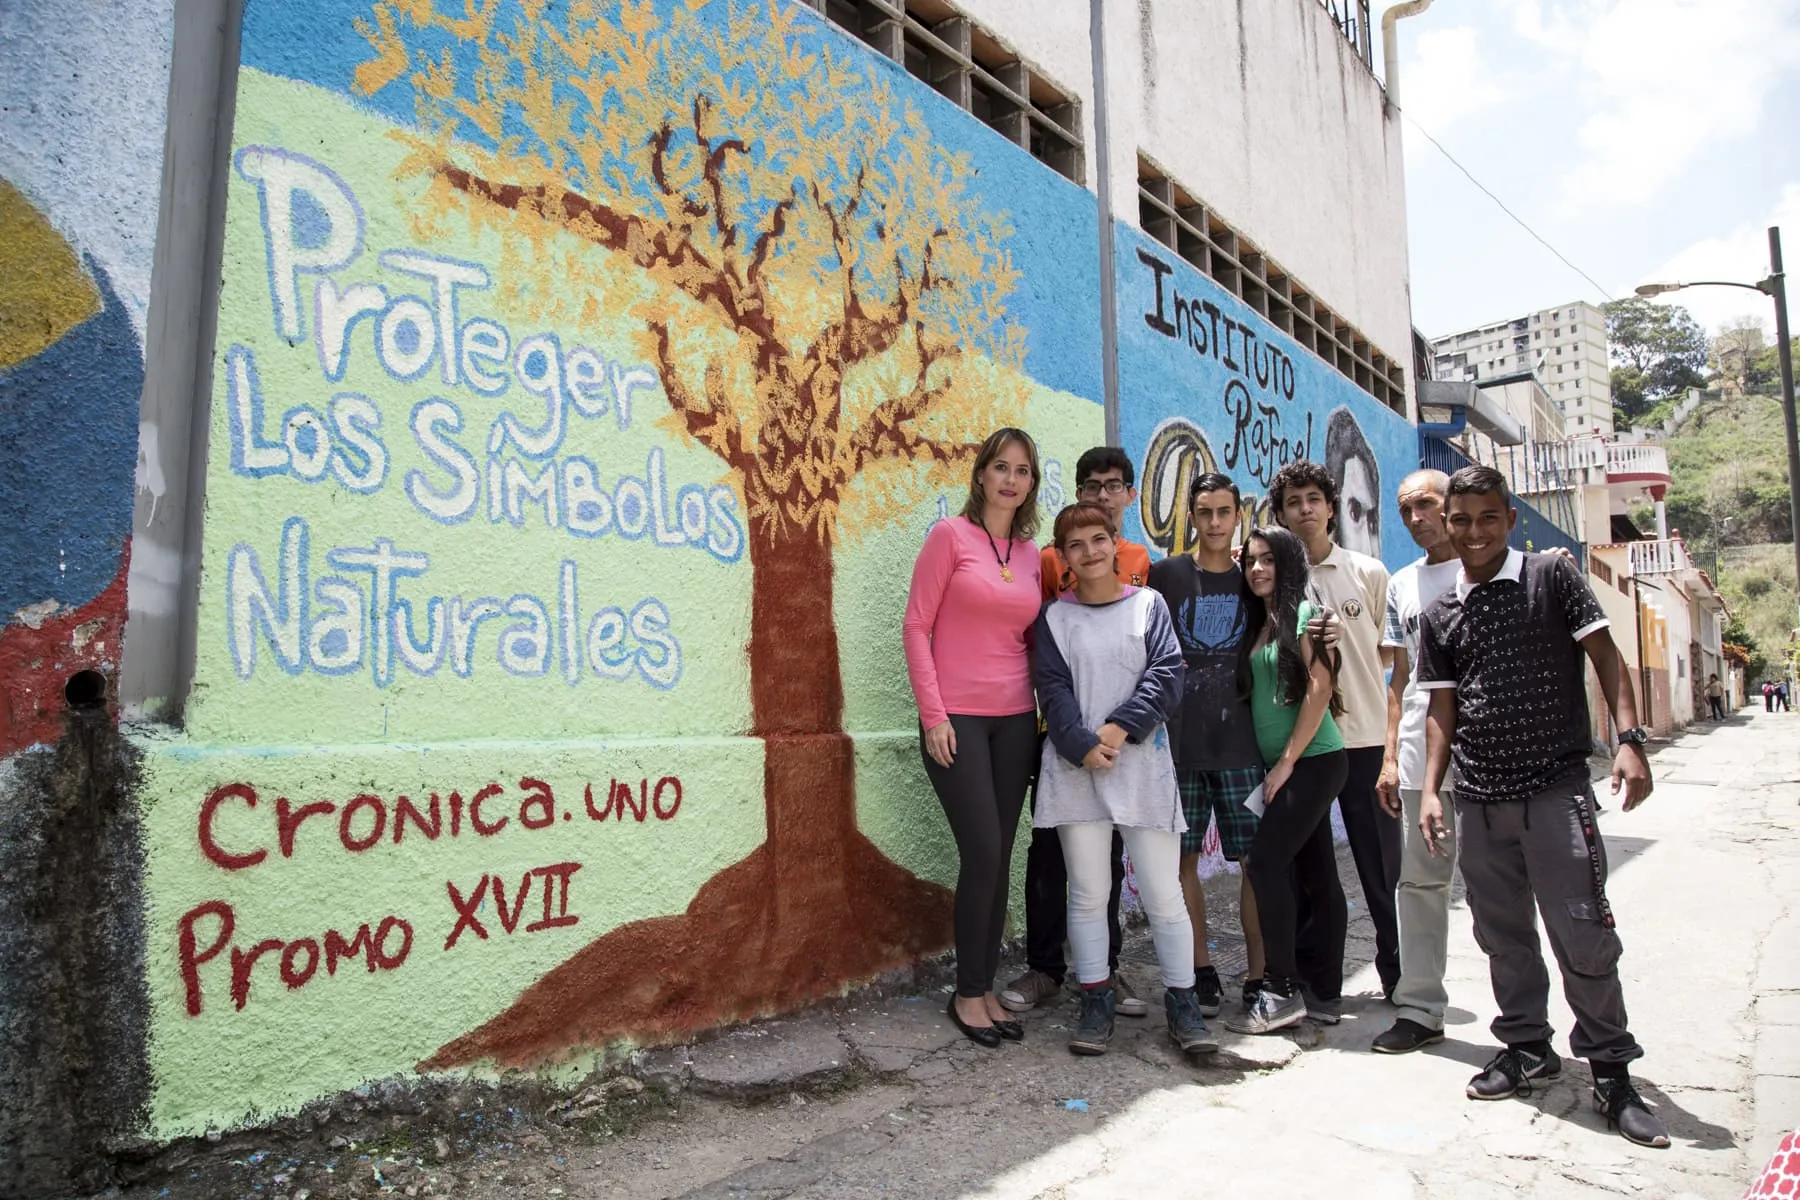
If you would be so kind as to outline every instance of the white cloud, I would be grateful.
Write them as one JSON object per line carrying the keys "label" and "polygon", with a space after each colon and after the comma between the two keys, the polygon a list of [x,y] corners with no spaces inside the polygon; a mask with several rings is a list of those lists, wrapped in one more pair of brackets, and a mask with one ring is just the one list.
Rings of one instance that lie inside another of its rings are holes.
{"label": "white cloud", "polygon": [[1507,91],[1491,67],[1482,60],[1480,30],[1467,26],[1428,30],[1415,38],[1413,53],[1402,65],[1400,77],[1402,106],[1421,126],[1441,136],[1457,123],[1478,112],[1498,106],[1507,99]]}
{"label": "white cloud", "polygon": [[[1767,277],[1769,266],[1766,228],[1773,225],[1783,228],[1785,266],[1789,280],[1800,290],[1800,188],[1800,181],[1787,183],[1765,218],[1739,226],[1725,234],[1699,240],[1682,249],[1644,277],[1622,285],[1615,294],[1627,296],[1638,283],[1716,280],[1755,283]],[[1666,295],[1663,301],[1684,307],[1711,332],[1727,321],[1746,315],[1761,318],[1772,333],[1773,309],[1771,300],[1737,288],[1701,287]]]}
{"label": "white cloud", "polygon": [[1535,4],[1523,5],[1514,27],[1550,57],[1571,59],[1576,83],[1568,105],[1569,123],[1583,156],[1560,179],[1566,203],[1587,207],[1637,201],[1683,173],[1704,151],[1745,138],[1757,130],[1780,77],[1800,65],[1800,2],[1793,0],[1588,0],[1545,13]]}

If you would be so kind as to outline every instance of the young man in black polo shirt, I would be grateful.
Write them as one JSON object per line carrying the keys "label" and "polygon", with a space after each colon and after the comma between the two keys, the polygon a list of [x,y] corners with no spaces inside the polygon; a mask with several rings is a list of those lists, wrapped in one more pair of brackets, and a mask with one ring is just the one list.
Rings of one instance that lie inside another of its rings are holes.
{"label": "young man in black polo shirt", "polygon": [[1505,1047],[1467,1087],[1469,1098],[1492,1100],[1530,1093],[1532,1082],[1560,1074],[1547,1013],[1549,980],[1540,950],[1533,910],[1540,914],[1563,978],[1565,997],[1576,1018],[1570,1049],[1591,1063],[1594,1104],[1629,1141],[1662,1149],[1670,1143],[1661,1121],[1647,1108],[1628,1077],[1627,1064],[1644,1053],[1629,1031],[1617,967],[1621,946],[1605,891],[1607,863],[1586,766],[1590,738],[1583,658],[1592,663],[1620,734],[1612,786],[1630,812],[1649,795],[1652,785],[1629,676],[1608,632],[1609,622],[1579,570],[1569,560],[1509,549],[1508,538],[1516,519],[1503,476],[1489,467],[1458,470],[1448,485],[1448,534],[1463,567],[1455,585],[1423,613],[1419,688],[1430,693],[1419,829],[1430,846],[1445,836],[1440,793],[1453,758],[1462,869],[1478,942],[1489,956],[1492,987],[1500,1013],[1490,1028]]}

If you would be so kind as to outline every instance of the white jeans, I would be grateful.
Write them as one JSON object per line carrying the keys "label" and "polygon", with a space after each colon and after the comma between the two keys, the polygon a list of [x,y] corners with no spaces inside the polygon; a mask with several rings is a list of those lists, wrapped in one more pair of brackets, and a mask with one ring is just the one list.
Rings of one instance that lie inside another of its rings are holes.
{"label": "white jeans", "polygon": [[[1068,877],[1068,933],[1077,981],[1086,984],[1103,983],[1110,977],[1107,908],[1112,876],[1110,857],[1114,825],[1108,821],[1057,826]],[[1179,884],[1180,834],[1168,831],[1119,827],[1135,872],[1138,890],[1147,915],[1165,987],[1188,988],[1195,983],[1193,934]]]}

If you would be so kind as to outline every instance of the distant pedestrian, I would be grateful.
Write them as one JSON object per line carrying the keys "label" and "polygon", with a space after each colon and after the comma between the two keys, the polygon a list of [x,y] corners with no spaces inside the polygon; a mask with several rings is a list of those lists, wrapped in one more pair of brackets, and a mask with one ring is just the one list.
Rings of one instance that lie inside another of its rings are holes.
{"label": "distant pedestrian", "polygon": [[[1334,1004],[1340,995],[1348,909],[1339,879],[1328,813],[1348,774],[1343,741],[1333,717],[1336,684],[1335,653],[1324,650],[1307,631],[1315,606],[1305,599],[1309,573],[1306,551],[1300,539],[1282,528],[1255,529],[1246,539],[1240,556],[1253,635],[1244,644],[1240,677],[1247,676],[1256,738],[1266,769],[1263,787],[1265,807],[1247,859],[1264,939],[1265,982],[1243,1013],[1228,1014],[1224,1024],[1238,1033],[1265,1034],[1293,1025],[1310,1015],[1302,987]],[[1297,944],[1302,903],[1311,914],[1319,954],[1305,965],[1310,975],[1303,979]]]}
{"label": "distant pedestrian", "polygon": [[1531,1092],[1532,1083],[1561,1073],[1548,1018],[1548,977],[1539,947],[1538,916],[1561,970],[1565,998],[1575,1015],[1571,1050],[1590,1061],[1595,1105],[1626,1139],[1644,1146],[1668,1147],[1667,1131],[1630,1082],[1628,1064],[1644,1054],[1629,1030],[1617,966],[1622,948],[1606,893],[1607,857],[1595,816],[1587,765],[1590,731],[1586,699],[1586,663],[1591,662],[1619,732],[1612,784],[1629,813],[1651,793],[1652,782],[1630,678],[1609,632],[1609,621],[1581,572],[1567,560],[1507,548],[1517,517],[1503,476],[1491,468],[1472,465],[1452,475],[1448,490],[1449,536],[1463,567],[1454,588],[1425,609],[1418,686],[1428,692],[1427,759],[1419,822],[1428,846],[1444,836],[1441,796],[1453,758],[1462,870],[1477,941],[1487,954],[1499,1015],[1490,1027],[1504,1047],[1466,1087],[1471,1099],[1496,1100]]}
{"label": "distant pedestrian", "polygon": [[1724,689],[1717,673],[1711,675],[1705,689],[1705,694],[1707,698],[1713,720],[1722,721],[1726,718],[1723,704]]}
{"label": "distant pedestrian", "polygon": [[1127,586],[1117,579],[1116,540],[1108,507],[1085,501],[1063,509],[1055,521],[1054,543],[1076,578],[1074,590],[1045,605],[1034,630],[1033,661],[1037,692],[1047,728],[1033,819],[1034,830],[1053,829],[1060,840],[1068,877],[1067,929],[1083,1003],[1068,1044],[1074,1054],[1102,1054],[1112,1038],[1117,992],[1109,953],[1107,906],[1114,835],[1122,835],[1131,858],[1165,986],[1164,1007],[1170,1036],[1184,1052],[1216,1052],[1196,995],[1192,932],[1178,877],[1181,837],[1186,827],[1165,723],[1180,700],[1185,667],[1166,604],[1154,590]]}
{"label": "distant pedestrian", "polygon": [[988,1048],[1023,1037],[1023,1026],[1009,1018],[993,992],[1008,901],[1011,853],[1027,788],[1037,768],[1037,723],[1026,638],[1040,610],[1039,558],[1033,538],[1038,522],[1039,460],[1034,442],[1021,429],[1003,428],[990,435],[977,453],[962,513],[932,525],[915,565],[903,624],[903,646],[919,714],[923,764],[949,824],[960,858],[954,905],[957,983],[947,1013],[966,1037]]}
{"label": "distant pedestrian", "polygon": [[1789,711],[1789,685],[1785,679],[1776,685],[1775,692],[1775,699],[1779,711]]}
{"label": "distant pedestrian", "polygon": [[1774,712],[1774,702],[1775,692],[1774,685],[1766,679],[1761,686],[1762,693],[1765,704],[1765,711]]}

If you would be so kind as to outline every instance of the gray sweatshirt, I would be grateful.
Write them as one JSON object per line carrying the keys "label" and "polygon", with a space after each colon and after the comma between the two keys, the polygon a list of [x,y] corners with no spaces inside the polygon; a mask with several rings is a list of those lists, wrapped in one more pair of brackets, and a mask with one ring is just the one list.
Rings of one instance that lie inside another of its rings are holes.
{"label": "gray sweatshirt", "polygon": [[[1047,727],[1035,805],[1033,827],[1096,822],[1177,832],[1186,831],[1165,722],[1182,697],[1184,661],[1166,605],[1156,591],[1127,587],[1121,600],[1088,606],[1069,594],[1045,604],[1034,629],[1033,678]],[[1097,730],[1109,721],[1127,730],[1128,738],[1112,768],[1088,769],[1080,764],[1099,739]]]}

